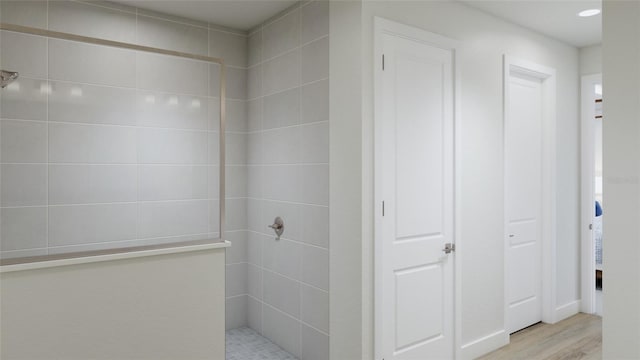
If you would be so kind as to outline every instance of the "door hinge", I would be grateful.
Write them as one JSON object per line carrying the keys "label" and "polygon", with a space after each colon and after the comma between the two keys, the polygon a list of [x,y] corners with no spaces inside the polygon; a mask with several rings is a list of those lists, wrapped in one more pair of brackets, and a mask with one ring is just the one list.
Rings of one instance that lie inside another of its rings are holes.
{"label": "door hinge", "polygon": [[382,215],[384,218],[385,214],[385,203],[386,202],[382,201]]}
{"label": "door hinge", "polygon": [[589,230],[592,230],[593,228],[593,224],[589,224]]}
{"label": "door hinge", "polygon": [[385,66],[385,58],[383,53],[382,58],[382,69],[384,72]]}

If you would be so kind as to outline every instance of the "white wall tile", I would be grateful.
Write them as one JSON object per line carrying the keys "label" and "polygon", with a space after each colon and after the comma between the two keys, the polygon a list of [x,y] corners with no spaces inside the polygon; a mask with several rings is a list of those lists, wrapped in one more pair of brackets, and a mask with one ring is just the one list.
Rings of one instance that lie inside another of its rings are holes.
{"label": "white wall tile", "polygon": [[47,161],[47,124],[44,122],[3,120],[0,123],[0,135],[1,133],[0,147],[1,161],[4,163],[43,163]]}
{"label": "white wall tile", "polygon": [[165,129],[137,128],[138,148],[138,163],[149,164],[208,164],[208,140],[209,134],[203,131],[196,131]]}
{"label": "white wall tile", "polygon": [[262,113],[263,99],[259,97],[258,99],[252,100],[247,103],[247,131],[258,131],[263,129],[263,117]]}
{"label": "white wall tile", "polygon": [[329,34],[329,1],[323,0],[315,0],[303,5],[301,9],[301,42],[304,43],[314,40],[322,36]]}
{"label": "white wall tile", "polygon": [[209,187],[209,199],[219,199],[220,189],[219,166],[209,166],[209,181],[208,179]]}
{"label": "white wall tile", "polygon": [[263,95],[269,95],[284,90],[292,88],[300,84],[300,50],[295,50],[268,61],[263,64]]}
{"label": "white wall tile", "polygon": [[7,119],[47,120],[47,90],[51,87],[47,81],[30,79],[25,77],[18,79],[2,90],[2,96],[0,96],[0,117]]}
{"label": "white wall tile", "polygon": [[5,251],[43,248],[47,246],[47,207],[25,207],[23,208],[6,208],[1,210],[0,223],[1,234],[0,241],[0,250]]}
{"label": "white wall tile", "polygon": [[264,144],[263,151],[263,162],[265,165],[284,164],[295,164],[299,162],[301,153],[300,132],[300,127],[296,126],[291,127],[279,128],[269,130],[263,132],[263,139]]}
{"label": "white wall tile", "polygon": [[329,255],[327,250],[311,246],[305,245],[302,250],[302,281],[306,283],[324,290],[329,291]]}
{"label": "white wall tile", "polygon": [[132,164],[137,162],[136,129],[131,127],[86,125],[76,124],[49,123],[49,161],[55,163],[107,163]]}
{"label": "white wall tile", "polygon": [[134,89],[121,88],[74,83],[58,82],[54,81],[50,83],[52,90],[49,99],[49,121],[97,124],[136,125],[136,93]]}
{"label": "white wall tile", "polygon": [[247,100],[247,70],[243,68],[242,69],[227,67],[226,72],[226,94],[229,99],[236,99]]}
{"label": "white wall tile", "polygon": [[169,14],[164,12],[160,12],[152,10],[148,10],[143,8],[137,8],[136,10],[138,15],[160,19],[183,24],[201,27],[202,28],[209,28],[209,23],[201,21],[183,17]]}
{"label": "white wall tile", "polygon": [[319,40],[317,40],[303,47],[301,51],[301,80],[303,84],[309,82],[326,78],[329,76],[329,41],[328,36]]}
{"label": "white wall tile", "polygon": [[49,165],[49,205],[100,203],[125,202],[135,202],[137,198],[137,185],[138,179],[136,165]]}
{"label": "white wall tile", "polygon": [[248,36],[248,41],[247,48],[248,46],[247,59],[247,65],[252,66],[261,62],[262,60],[262,34],[263,34],[262,30],[259,30]]}
{"label": "white wall tile", "polygon": [[268,305],[263,305],[263,335],[296,357],[300,357],[301,337],[301,325],[299,321],[291,317]]}
{"label": "white wall tile", "polygon": [[294,9],[287,14],[275,21],[265,26],[263,30],[263,55],[265,59],[269,59],[281,54],[298,46],[300,41],[300,13],[299,9]]}
{"label": "white wall tile", "polygon": [[301,360],[329,360],[329,337],[307,326],[302,325],[301,337],[302,349]]}
{"label": "white wall tile", "polygon": [[329,205],[329,165],[300,165],[300,182],[301,184],[300,201],[307,204],[324,205]]}
{"label": "white wall tile", "polygon": [[225,183],[226,187],[226,196],[230,198],[247,197],[247,167],[243,165],[237,166],[226,166],[226,181]]}
{"label": "white wall tile", "polygon": [[209,166],[195,166],[149,165],[140,165],[139,168],[138,200],[145,201],[174,200],[208,199],[208,176]]}
{"label": "white wall tile", "polygon": [[267,269],[296,280],[301,279],[301,260],[302,248],[304,245],[284,239],[276,240],[274,235],[266,238],[263,245],[263,267]]}
{"label": "white wall tile", "polygon": [[227,65],[243,67],[247,66],[247,38],[246,36],[213,29],[209,31],[209,56],[223,58]]}
{"label": "white wall tile", "polygon": [[116,48],[61,40],[49,39],[49,75],[51,79],[126,87],[134,87],[136,79],[136,60],[134,51]]}
{"label": "white wall tile", "polygon": [[264,98],[263,128],[268,129],[281,127],[295,125],[300,123],[300,88],[295,88],[293,89],[271,95]]}
{"label": "white wall tile", "polygon": [[247,201],[243,198],[238,199],[226,199],[226,229],[230,231],[237,230],[247,230]]}
{"label": "white wall tile", "polygon": [[226,330],[234,329],[247,326],[247,297],[248,296],[244,295],[226,299],[225,304],[225,310]]}
{"label": "white wall tile", "polygon": [[329,120],[329,80],[322,80],[306,85],[301,88],[301,123],[309,123]]}
{"label": "white wall tile", "polygon": [[299,318],[300,310],[300,283],[286,278],[270,271],[263,271],[264,302],[296,318]]}
{"label": "white wall tile", "polygon": [[47,40],[43,37],[24,34],[5,31],[0,31],[0,61],[3,69],[11,71],[18,71],[21,77],[25,77],[45,79],[47,76]]}
{"label": "white wall tile", "polygon": [[329,163],[329,122],[323,122],[300,126],[300,143],[304,146],[300,146],[299,155],[299,161],[302,163]]}
{"label": "white wall tile", "polygon": [[248,326],[259,333],[262,333],[262,302],[255,299],[250,296],[248,298],[248,305],[247,309],[248,313],[247,316]]}
{"label": "white wall tile", "polygon": [[187,201],[153,202],[140,202],[138,215],[139,221],[139,227],[138,234],[139,238],[149,238],[193,234],[204,234],[208,232],[209,224],[209,202],[206,200],[191,200]]}
{"label": "white wall tile", "polygon": [[104,39],[131,43],[135,43],[136,22],[136,18],[135,14],[116,10],[100,6],[96,6],[75,1],[61,1],[49,1],[49,14],[48,21],[50,30],[63,32]]}
{"label": "white wall tile", "polygon": [[226,161],[227,165],[242,165],[247,164],[247,135],[243,133],[226,133]]}
{"label": "white wall tile", "polygon": [[137,204],[133,203],[125,204],[89,205],[63,206],[57,206],[49,207],[49,246],[56,246],[127,240],[132,240],[136,238]]}
{"label": "white wall tile", "polygon": [[263,273],[262,269],[256,266],[249,264],[248,267],[248,294],[256,299],[262,299],[263,279]]}
{"label": "white wall tile", "polygon": [[226,103],[226,130],[231,131],[247,131],[247,105],[246,101],[242,100],[237,100],[229,99]]}
{"label": "white wall tile", "polygon": [[248,261],[247,253],[248,239],[248,231],[227,231],[226,234],[226,240],[231,241],[231,247],[226,249],[226,263],[229,264],[244,262]]}
{"label": "white wall tile", "polygon": [[191,95],[206,96],[208,92],[208,71],[209,63],[202,61],[173,57],[165,55],[138,52],[136,55],[137,63],[137,72],[136,74],[138,87],[143,89]]}
{"label": "white wall tile", "polygon": [[303,242],[325,248],[329,248],[329,208],[324,206],[300,205],[301,229],[301,234],[300,238]]}
{"label": "white wall tile", "polygon": [[263,95],[262,89],[263,65],[255,65],[247,70],[247,92],[248,90],[247,97],[249,99],[254,99]]}
{"label": "white wall tile", "polygon": [[247,134],[247,164],[258,165],[263,165],[263,145],[262,141],[263,135],[260,131],[256,133],[251,133]]}
{"label": "white wall tile", "polygon": [[138,16],[137,21],[137,44],[164,49],[189,53],[204,55],[208,55],[208,29],[172,21],[168,21],[152,17],[142,16]]}
{"label": "white wall tile", "polygon": [[261,233],[265,233],[267,230],[267,225],[273,224],[271,219],[266,221],[262,214],[262,210],[264,205],[264,200],[260,199],[256,199],[248,198],[247,201],[247,226],[249,230]]}
{"label": "white wall tile", "polygon": [[226,282],[225,280],[226,291],[225,293],[226,297],[230,297],[240,295],[247,294],[247,263],[241,263],[237,264],[226,265],[225,269],[226,271]]}
{"label": "white wall tile", "polygon": [[47,28],[47,1],[32,1],[16,0],[14,1],[4,0],[0,2],[0,18],[2,22],[6,23],[39,28]]}
{"label": "white wall tile", "polygon": [[47,201],[47,166],[43,164],[36,165],[18,164],[5,164],[1,166],[0,174],[1,194],[0,205],[4,207],[9,206],[24,206],[45,205]]}
{"label": "white wall tile", "polygon": [[301,320],[306,323],[326,333],[329,331],[329,293],[303,284],[301,286]]}
{"label": "white wall tile", "polygon": [[152,127],[184,129],[209,130],[209,108],[211,100],[205,97],[200,96],[165,93],[143,90],[139,90],[135,96],[136,99],[135,116],[128,116],[135,118],[135,123],[140,126],[147,127]]}
{"label": "white wall tile", "polygon": [[262,182],[263,184],[262,177],[263,169],[261,166],[253,165],[249,165],[247,173],[247,196],[251,198],[261,198],[263,193],[262,188]]}
{"label": "white wall tile", "polygon": [[297,165],[274,165],[263,167],[264,195],[265,199],[282,201],[299,202],[300,196],[300,184],[298,176],[299,166]]}
{"label": "white wall tile", "polygon": [[250,231],[248,237],[247,251],[248,261],[251,264],[260,267],[262,266],[262,249],[264,241],[267,236],[256,232]]}

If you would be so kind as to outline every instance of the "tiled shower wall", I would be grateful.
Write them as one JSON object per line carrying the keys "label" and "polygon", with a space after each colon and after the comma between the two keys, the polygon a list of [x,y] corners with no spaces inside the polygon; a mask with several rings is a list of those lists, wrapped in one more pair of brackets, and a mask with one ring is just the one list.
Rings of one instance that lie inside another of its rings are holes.
{"label": "tiled shower wall", "polygon": [[[293,354],[303,359],[327,359],[329,348],[329,143],[329,36],[329,1],[311,1],[297,5],[250,32],[248,59],[248,201],[249,237],[247,247],[247,319],[249,326]],[[273,231],[267,227],[278,215],[284,219],[285,231],[280,240],[275,239]]]}
{"label": "tiled shower wall", "polygon": [[[0,92],[1,229],[0,248],[2,258],[196,239],[217,236],[218,222],[218,153],[219,89],[217,65],[173,57],[7,32],[1,32],[0,43],[2,68],[20,71],[20,80]],[[208,24],[105,2],[53,1],[0,1],[0,16],[3,22],[205,55],[224,57],[228,66],[227,100],[228,114],[227,239],[246,238],[246,66],[247,36],[242,33]]]}

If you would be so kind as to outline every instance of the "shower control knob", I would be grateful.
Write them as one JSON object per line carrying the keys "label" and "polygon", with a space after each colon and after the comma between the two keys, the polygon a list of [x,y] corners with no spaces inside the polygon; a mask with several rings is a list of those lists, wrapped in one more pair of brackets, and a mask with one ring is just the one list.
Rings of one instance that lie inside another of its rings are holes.
{"label": "shower control knob", "polygon": [[276,234],[276,240],[280,240],[280,237],[284,231],[284,223],[281,217],[280,218],[279,216],[274,219],[274,223],[272,225],[268,225],[268,227],[272,228]]}

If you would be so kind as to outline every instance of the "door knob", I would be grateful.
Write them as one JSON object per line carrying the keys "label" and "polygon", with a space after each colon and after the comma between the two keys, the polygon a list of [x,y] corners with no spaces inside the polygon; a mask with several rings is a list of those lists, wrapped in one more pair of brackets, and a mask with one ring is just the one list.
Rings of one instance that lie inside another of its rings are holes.
{"label": "door knob", "polygon": [[449,254],[454,251],[455,251],[455,244],[450,243],[446,243],[444,249],[442,250],[445,254]]}

